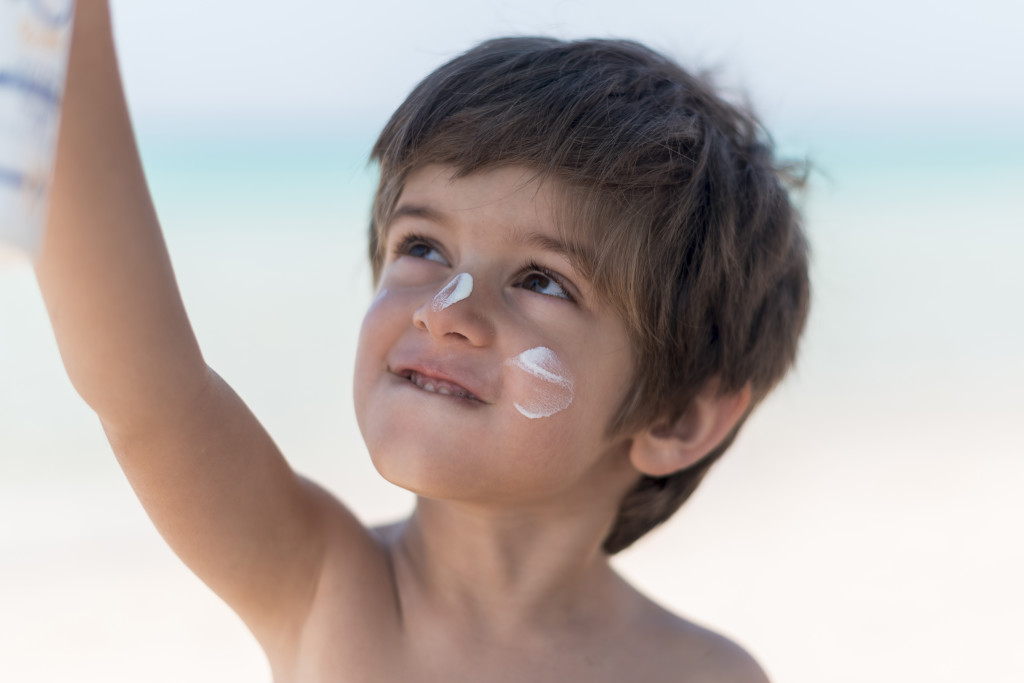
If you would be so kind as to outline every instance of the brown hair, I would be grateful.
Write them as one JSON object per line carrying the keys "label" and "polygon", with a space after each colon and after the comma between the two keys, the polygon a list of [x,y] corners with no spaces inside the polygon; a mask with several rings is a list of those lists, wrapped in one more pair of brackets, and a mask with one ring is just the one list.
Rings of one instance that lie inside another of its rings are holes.
{"label": "brown hair", "polygon": [[[525,164],[558,179],[569,198],[564,229],[582,234],[587,252],[573,255],[576,265],[625,322],[636,352],[634,383],[608,430],[616,434],[677,418],[706,383],[716,378],[724,395],[752,385],[753,405],[763,398],[792,365],[809,306],[806,241],[786,188],[802,183],[790,167],[775,163],[771,141],[752,112],[721,99],[705,79],[691,75],[676,64],[636,42],[605,40],[567,42],[544,38],[507,38],[488,41],[446,63],[420,83],[390,119],[372,150],[381,172],[370,232],[370,252],[375,277],[380,273],[382,233],[410,171],[429,163],[452,164],[462,176],[498,164]],[[735,436],[739,426],[700,463],[667,477],[644,477],[625,498],[604,547],[609,554],[621,550],[676,512]]]}

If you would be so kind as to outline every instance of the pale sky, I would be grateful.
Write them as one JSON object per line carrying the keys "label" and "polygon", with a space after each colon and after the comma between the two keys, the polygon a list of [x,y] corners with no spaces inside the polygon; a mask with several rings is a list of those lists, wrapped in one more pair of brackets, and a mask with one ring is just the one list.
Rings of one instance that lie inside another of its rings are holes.
{"label": "pale sky", "polygon": [[339,117],[381,124],[416,82],[442,62],[484,38],[510,34],[548,34],[560,37],[629,37],[668,52],[690,66],[722,66],[722,82],[748,90],[765,119],[795,121],[826,119],[843,123],[899,122],[915,128],[923,118],[938,126],[968,122],[1007,123],[1024,119],[1024,49],[1019,38],[1024,19],[1024,4],[1016,0],[865,0],[841,3],[806,0],[688,2],[684,0],[519,0],[515,1],[441,0],[430,2],[271,0],[176,0],[162,3],[140,0],[113,0],[117,35],[129,98],[138,121],[145,124],[238,120],[335,120]]}

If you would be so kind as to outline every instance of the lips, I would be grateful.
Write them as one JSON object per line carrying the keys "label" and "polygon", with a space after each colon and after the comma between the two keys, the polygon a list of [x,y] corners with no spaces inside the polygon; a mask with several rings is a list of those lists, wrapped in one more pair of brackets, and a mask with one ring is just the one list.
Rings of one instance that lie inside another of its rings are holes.
{"label": "lips", "polygon": [[455,383],[439,378],[426,375],[416,371],[410,371],[408,375],[408,379],[419,388],[429,392],[447,396],[477,400],[475,396],[465,388]]}
{"label": "lips", "polygon": [[482,402],[474,392],[466,386],[466,380],[460,379],[462,375],[455,376],[439,369],[423,367],[418,365],[392,368],[391,373],[404,378],[420,389],[428,392],[460,399]]}

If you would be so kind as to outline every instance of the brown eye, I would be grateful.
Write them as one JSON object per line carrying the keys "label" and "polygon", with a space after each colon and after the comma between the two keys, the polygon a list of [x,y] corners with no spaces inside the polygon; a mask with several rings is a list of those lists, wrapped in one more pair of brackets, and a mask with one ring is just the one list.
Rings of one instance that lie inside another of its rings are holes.
{"label": "brown eye", "polygon": [[396,252],[400,255],[404,255],[436,262],[446,265],[448,265],[446,260],[439,250],[429,241],[416,235],[407,235],[400,243]]}
{"label": "brown eye", "polygon": [[411,246],[408,250],[409,255],[419,258],[429,258],[437,251],[430,246],[422,243],[418,243]]}
{"label": "brown eye", "polygon": [[548,296],[551,296],[568,300],[572,300],[572,298],[566,290],[552,277],[542,271],[534,270],[525,275],[520,282],[519,286],[524,289]]}

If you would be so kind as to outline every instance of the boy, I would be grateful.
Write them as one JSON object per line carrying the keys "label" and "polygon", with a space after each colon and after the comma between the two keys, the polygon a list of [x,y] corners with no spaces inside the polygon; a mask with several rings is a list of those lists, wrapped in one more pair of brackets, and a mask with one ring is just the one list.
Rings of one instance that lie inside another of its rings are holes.
{"label": "boy", "polygon": [[807,247],[757,123],[662,57],[630,43],[511,39],[486,43],[429,75],[392,117],[373,151],[382,171],[371,227],[371,256],[378,291],[362,325],[355,377],[356,416],[375,465],[385,478],[419,495],[411,518],[386,528],[366,529],[330,494],[295,474],[246,406],[204,362],[182,306],[134,145],[117,71],[106,2],[82,0],[78,7],[48,230],[37,272],[66,367],[76,388],[98,414],[124,472],[159,531],[183,561],[237,612],[260,641],[277,681],[764,681],[760,668],[736,645],[660,609],[613,573],[607,558],[671,515],[733,438],[742,421],[791,365],[808,307]]}

